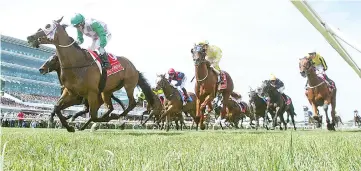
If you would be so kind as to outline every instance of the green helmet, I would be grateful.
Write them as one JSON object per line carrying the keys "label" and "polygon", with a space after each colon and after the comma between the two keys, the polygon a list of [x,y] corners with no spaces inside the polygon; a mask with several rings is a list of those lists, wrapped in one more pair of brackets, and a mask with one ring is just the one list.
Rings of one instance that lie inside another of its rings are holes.
{"label": "green helmet", "polygon": [[74,27],[75,26],[81,23],[85,20],[84,16],[81,14],[77,13],[76,15],[71,18],[71,23]]}

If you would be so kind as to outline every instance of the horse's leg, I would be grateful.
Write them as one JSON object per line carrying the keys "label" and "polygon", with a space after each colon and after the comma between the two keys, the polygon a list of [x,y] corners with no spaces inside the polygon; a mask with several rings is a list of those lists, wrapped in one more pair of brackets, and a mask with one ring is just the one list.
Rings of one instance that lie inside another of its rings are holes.
{"label": "horse's leg", "polygon": [[87,100],[85,98],[84,100],[84,106],[83,110],[78,112],[72,116],[71,117],[71,121],[73,121],[78,117],[83,115],[84,114],[88,113],[89,111],[89,104]]}
{"label": "horse's leg", "polygon": [[226,113],[226,108],[228,104],[230,95],[230,93],[226,92],[225,92],[221,95],[223,96],[223,100],[222,104],[223,104],[221,112],[221,116],[223,116],[220,118],[224,118],[223,117]]}
{"label": "horse's leg", "polygon": [[87,122],[80,130],[84,130],[90,123],[91,121],[96,122],[101,122],[101,120],[102,119],[98,118],[98,111],[103,102],[101,96],[96,92],[89,92],[87,97],[89,105],[89,110],[90,118]]}
{"label": "horse's leg", "polygon": [[[200,97],[197,97],[196,104],[196,114],[195,121],[196,123],[200,123],[202,126],[203,122],[203,118],[202,120],[203,116],[202,116],[203,114],[201,112],[201,102],[204,102],[200,100],[204,100],[202,99],[204,98],[200,99]],[[198,130],[198,125],[196,128],[197,132]]]}
{"label": "horse's leg", "polygon": [[[283,124],[285,128],[286,131],[287,129],[287,124],[284,118],[284,111],[283,110],[281,111],[279,116],[280,116],[281,123],[283,123]],[[282,124],[280,124],[280,125],[281,125]]]}
{"label": "horse's leg", "polygon": [[[277,124],[277,120],[279,109],[279,107],[276,107],[276,111],[274,116],[273,117],[273,123],[272,124],[274,130]],[[282,131],[282,127],[280,124],[280,128]]]}
{"label": "horse's leg", "polygon": [[336,117],[336,110],[335,112],[336,104],[336,90],[334,90],[332,94],[331,103],[331,109],[332,125],[332,130],[335,130],[334,124]]}
{"label": "horse's leg", "polygon": [[294,121],[295,112],[293,111],[294,109],[291,111],[290,112],[291,118],[293,126],[294,126],[294,130],[296,130],[295,119]]}
{"label": "horse's leg", "polygon": [[69,132],[74,132],[75,130],[73,126],[69,126],[67,122],[66,123],[66,118],[61,114],[61,110],[73,105],[74,105],[74,101],[76,101],[77,96],[75,96],[71,94],[66,91],[63,91],[63,93],[59,100],[58,99],[57,105],[54,106],[54,110],[58,117],[63,127],[64,126],[67,130]]}
{"label": "horse's leg", "polygon": [[126,116],[129,112],[135,108],[136,104],[136,102],[134,96],[134,90],[136,86],[135,84],[126,84],[125,82],[124,87],[126,91],[127,95],[127,96],[129,100],[129,104],[127,108],[123,112],[123,113],[116,117],[111,116],[114,117],[112,118],[118,119],[122,116]]}

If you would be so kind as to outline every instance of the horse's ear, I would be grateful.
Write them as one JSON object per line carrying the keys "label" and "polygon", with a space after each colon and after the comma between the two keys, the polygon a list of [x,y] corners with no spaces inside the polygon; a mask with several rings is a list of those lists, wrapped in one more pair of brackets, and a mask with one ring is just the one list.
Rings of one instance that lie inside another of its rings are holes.
{"label": "horse's ear", "polygon": [[192,47],[191,52],[193,55],[193,49]]}
{"label": "horse's ear", "polygon": [[58,23],[60,23],[62,21],[63,17],[63,16],[59,19],[55,21]]}

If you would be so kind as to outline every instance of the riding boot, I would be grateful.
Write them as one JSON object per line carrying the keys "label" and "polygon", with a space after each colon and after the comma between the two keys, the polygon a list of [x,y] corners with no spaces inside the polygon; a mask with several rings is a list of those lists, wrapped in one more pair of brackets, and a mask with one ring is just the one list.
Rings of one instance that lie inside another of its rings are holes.
{"label": "riding boot", "polygon": [[109,69],[111,69],[111,65],[110,64],[107,56],[108,56],[106,52],[104,54],[100,55],[100,58],[103,64],[103,67],[108,70]]}
{"label": "riding boot", "polygon": [[184,99],[187,103],[189,99],[189,98],[188,94],[185,88],[182,88],[183,94],[184,92],[185,99]]}
{"label": "riding boot", "polygon": [[326,82],[329,86],[333,87],[333,86],[331,81],[326,74],[323,74],[324,78]]}

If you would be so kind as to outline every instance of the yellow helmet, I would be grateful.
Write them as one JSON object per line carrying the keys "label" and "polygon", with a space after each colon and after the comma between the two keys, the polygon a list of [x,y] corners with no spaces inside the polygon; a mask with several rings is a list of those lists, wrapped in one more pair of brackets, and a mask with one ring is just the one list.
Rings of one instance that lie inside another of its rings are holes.
{"label": "yellow helmet", "polygon": [[272,81],[276,80],[276,78],[272,73],[270,79]]}
{"label": "yellow helmet", "polygon": [[206,40],[199,42],[198,45],[203,45],[208,44],[210,43]]}

